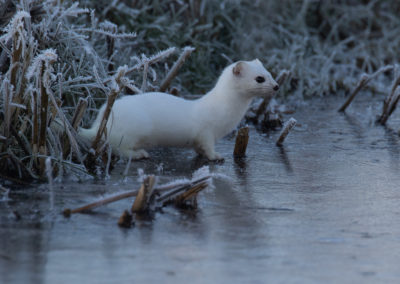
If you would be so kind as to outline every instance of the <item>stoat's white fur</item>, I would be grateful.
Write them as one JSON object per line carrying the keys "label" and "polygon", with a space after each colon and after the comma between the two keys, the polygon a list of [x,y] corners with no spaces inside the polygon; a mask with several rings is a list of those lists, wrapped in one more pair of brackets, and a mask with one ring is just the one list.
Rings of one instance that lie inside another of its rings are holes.
{"label": "stoat's white fur", "polygon": [[[272,97],[278,88],[277,84],[269,73],[258,59],[251,61],[240,61],[225,68],[213,89],[198,100],[187,100],[164,93],[155,92],[123,97],[115,101],[107,126],[107,139],[114,150],[125,156],[137,159],[150,157],[144,149],[159,146],[190,147],[195,149],[197,153],[204,155],[211,160],[218,160],[223,158],[213,149],[216,141],[226,135],[236,127],[245,114],[253,98],[257,96],[266,97]],[[80,135],[91,140],[95,137],[105,109],[105,104],[100,110],[96,119],[90,129],[80,129]]]}

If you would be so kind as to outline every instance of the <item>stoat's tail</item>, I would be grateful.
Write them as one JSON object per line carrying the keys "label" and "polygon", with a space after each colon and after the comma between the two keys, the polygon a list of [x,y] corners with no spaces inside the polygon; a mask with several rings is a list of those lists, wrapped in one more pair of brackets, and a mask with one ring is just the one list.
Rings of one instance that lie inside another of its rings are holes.
{"label": "stoat's tail", "polygon": [[92,141],[94,139],[96,135],[98,130],[97,127],[93,127],[88,129],[83,128],[79,128],[78,131],[79,136],[80,136],[90,141]]}

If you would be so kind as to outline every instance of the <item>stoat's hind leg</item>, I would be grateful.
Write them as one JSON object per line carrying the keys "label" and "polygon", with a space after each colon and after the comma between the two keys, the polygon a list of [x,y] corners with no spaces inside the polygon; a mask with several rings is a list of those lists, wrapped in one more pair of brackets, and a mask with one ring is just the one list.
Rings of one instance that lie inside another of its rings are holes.
{"label": "stoat's hind leg", "polygon": [[125,150],[120,150],[120,154],[133,160],[148,159],[150,156],[147,151],[146,151],[142,149],[136,150],[129,149]]}

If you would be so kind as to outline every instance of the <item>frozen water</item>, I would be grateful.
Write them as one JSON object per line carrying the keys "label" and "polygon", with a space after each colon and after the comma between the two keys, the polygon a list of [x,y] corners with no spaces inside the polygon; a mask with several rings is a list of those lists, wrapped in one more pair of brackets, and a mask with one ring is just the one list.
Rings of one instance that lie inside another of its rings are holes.
{"label": "frozen water", "polygon": [[[194,212],[179,211],[173,208],[166,208],[152,220],[137,220],[134,229],[120,229],[116,223],[123,210],[131,207],[132,200],[126,200],[97,209],[91,214],[79,214],[67,219],[60,215],[47,219],[49,208],[47,186],[16,190],[9,194],[10,201],[0,203],[0,283],[237,283],[400,283],[400,228],[398,224],[400,213],[400,174],[400,143],[398,134],[390,128],[399,126],[400,117],[396,112],[386,128],[369,124],[372,116],[381,112],[382,99],[362,98],[365,94],[360,94],[344,115],[336,112],[342,100],[328,99],[316,100],[300,107],[292,116],[299,122],[281,147],[274,146],[278,133],[262,134],[251,128],[246,160],[235,162],[232,157],[234,139],[223,139],[216,148],[226,159],[224,164],[211,164],[201,171],[228,176],[230,180],[214,178],[214,189],[202,192],[199,197],[199,209]],[[140,187],[136,180],[138,169],[143,169],[145,174],[156,173],[161,162],[163,167],[160,183],[187,178],[204,165],[190,150],[153,150],[151,160],[132,163],[129,173],[131,183],[121,182],[124,165],[120,165],[108,180],[77,183],[54,184],[55,210],[83,205],[101,195]],[[17,221],[13,211],[18,211],[22,219]]]}

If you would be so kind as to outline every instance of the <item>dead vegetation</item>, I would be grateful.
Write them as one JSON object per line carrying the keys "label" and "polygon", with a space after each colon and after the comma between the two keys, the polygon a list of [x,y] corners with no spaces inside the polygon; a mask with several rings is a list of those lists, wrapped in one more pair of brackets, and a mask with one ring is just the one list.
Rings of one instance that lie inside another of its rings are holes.
{"label": "dead vegetation", "polygon": [[368,85],[368,83],[377,78],[379,74],[387,72],[393,73],[393,81],[389,92],[383,102],[382,112],[377,119],[376,122],[382,125],[385,125],[390,116],[394,111],[400,98],[400,87],[399,89],[400,81],[400,74],[399,76],[400,69],[398,65],[394,66],[385,66],[381,68],[372,74],[371,75],[363,74],[359,80],[355,88],[352,92],[348,97],[344,104],[339,108],[338,112],[344,112],[354,99],[359,92]]}
{"label": "dead vegetation", "polygon": [[208,175],[186,181],[176,182],[172,184],[162,185],[157,185],[157,178],[152,175],[144,177],[140,189],[129,191],[102,199],[75,209],[64,209],[63,213],[65,217],[69,217],[73,214],[89,212],[94,209],[126,198],[135,197],[130,210],[124,210],[118,221],[119,226],[128,228],[132,226],[133,215],[139,218],[147,216],[167,205],[173,205],[178,208],[189,209],[197,209],[197,194],[209,186],[212,177]]}
{"label": "dead vegetation", "polygon": [[[301,98],[353,90],[348,101],[340,110],[344,111],[360,90],[369,85],[372,91],[381,92],[389,73],[394,74],[392,87],[384,103],[378,122],[384,125],[394,111],[400,98],[398,68],[393,68],[399,59],[399,17],[400,5],[394,1],[356,1],[338,3],[334,1],[288,1],[279,2],[257,1],[253,2],[201,0],[191,1],[157,1],[149,0],[128,2],[120,1],[81,1],[82,5],[94,9],[81,8],[77,2],[67,1],[6,0],[1,2],[0,23],[0,178],[24,184],[37,180],[44,180],[49,176],[46,172],[46,160],[50,158],[52,177],[62,176],[66,173],[78,176],[108,174],[117,159],[102,139],[107,135],[105,128],[113,102],[122,94],[135,94],[150,91],[168,91],[172,93],[194,85],[197,90],[205,91],[213,84],[217,73],[229,62],[241,59],[259,57],[281,85],[281,98],[289,95]],[[265,130],[280,129],[283,125],[283,114],[288,113],[276,100],[265,99],[254,110],[250,120]],[[77,136],[78,126],[90,124],[100,105],[106,103],[107,107],[95,140],[91,145],[85,145]],[[183,63],[190,55],[192,60],[181,69]],[[180,56],[174,46],[184,47]],[[182,78],[175,78],[180,70]],[[193,53],[192,45],[199,52]],[[267,10],[269,18],[264,18]]]}
{"label": "dead vegetation", "polygon": [[[0,71],[0,90],[2,95],[0,99],[0,176],[5,179],[24,182],[47,179],[45,161],[50,156],[54,176],[62,175],[66,172],[78,174],[96,174],[112,168],[111,156],[102,138],[106,135],[105,128],[113,103],[122,92],[140,93],[150,90],[167,90],[182,64],[194,49],[187,46],[172,68],[161,69],[155,66],[177,52],[174,46],[151,56],[132,57],[122,63],[114,54],[119,53],[133,54],[132,49],[135,45],[136,34],[120,32],[116,25],[106,21],[100,23],[93,10],[79,8],[77,3],[50,1],[25,1],[23,5],[7,2],[12,17],[7,13],[8,23],[0,34]],[[102,122],[96,137],[89,149],[77,138],[77,130],[80,123],[89,121],[96,110],[105,101],[107,105]],[[141,86],[137,85],[141,77]],[[163,73],[166,79],[161,80]],[[85,19],[90,17],[90,23]]]}

